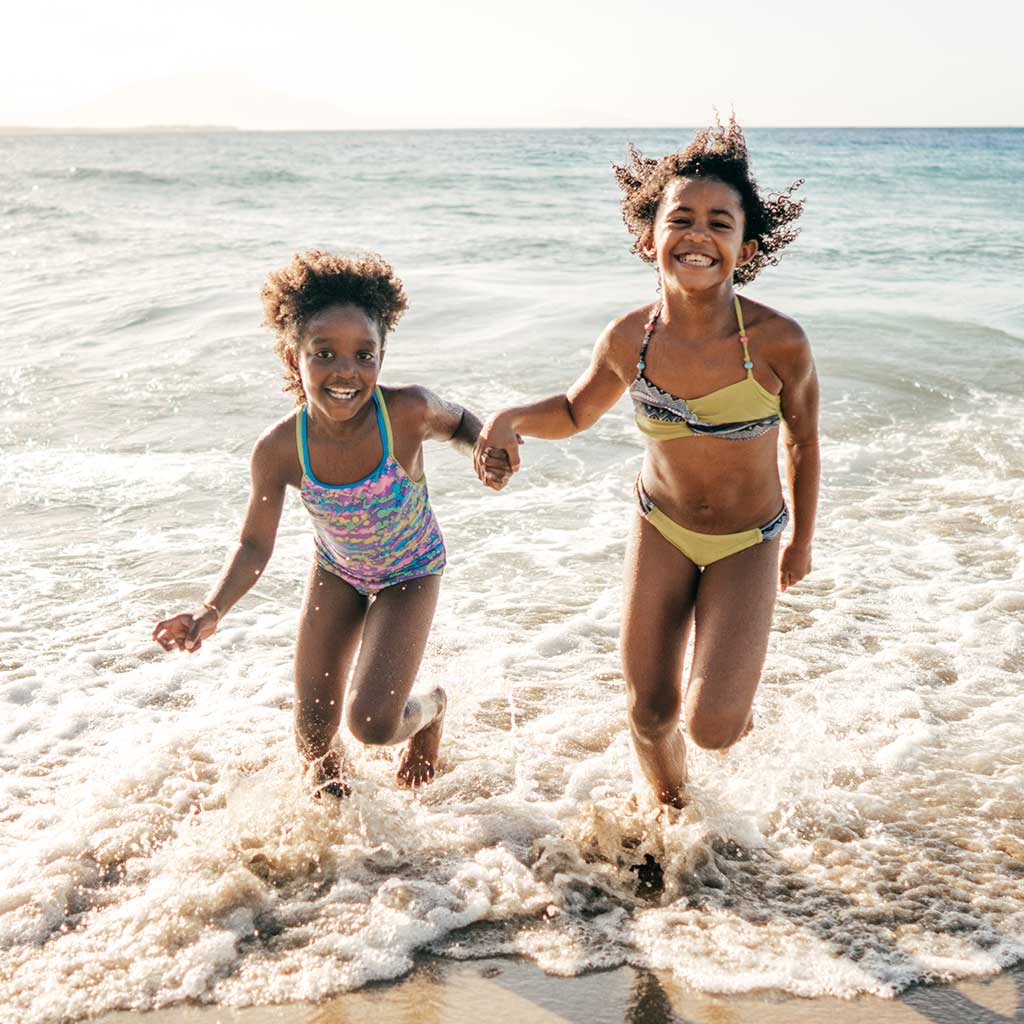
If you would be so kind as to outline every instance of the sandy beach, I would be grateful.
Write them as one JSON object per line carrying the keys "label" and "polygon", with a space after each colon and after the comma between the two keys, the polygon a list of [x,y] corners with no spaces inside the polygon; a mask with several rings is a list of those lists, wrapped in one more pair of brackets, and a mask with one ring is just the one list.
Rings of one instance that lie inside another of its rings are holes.
{"label": "sandy beach", "polygon": [[750,1024],[960,1024],[1015,1024],[1024,1021],[1024,968],[1019,967],[994,978],[945,986],[915,986],[893,1001],[866,997],[854,1000],[801,999],[770,993],[753,993],[740,996],[712,996],[684,989],[669,975],[626,967],[569,978],[548,976],[529,963],[500,958],[459,963],[425,958],[409,976],[395,983],[374,986],[315,1005],[306,1003],[239,1009],[193,1006],[142,1013],[118,1012],[96,1019],[96,1024],[354,1024],[365,1020],[380,1024],[460,1024],[484,1020],[490,1024]]}

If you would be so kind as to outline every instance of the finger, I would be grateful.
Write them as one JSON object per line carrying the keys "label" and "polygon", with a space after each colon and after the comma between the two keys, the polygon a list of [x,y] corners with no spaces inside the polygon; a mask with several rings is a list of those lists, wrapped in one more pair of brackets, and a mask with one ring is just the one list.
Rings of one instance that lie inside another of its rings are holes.
{"label": "finger", "polygon": [[518,449],[518,445],[505,449],[507,453],[510,466],[513,472],[518,471],[520,464]]}
{"label": "finger", "polygon": [[196,650],[201,643],[200,634],[200,621],[197,619],[193,619],[185,636],[184,645],[186,650]]}

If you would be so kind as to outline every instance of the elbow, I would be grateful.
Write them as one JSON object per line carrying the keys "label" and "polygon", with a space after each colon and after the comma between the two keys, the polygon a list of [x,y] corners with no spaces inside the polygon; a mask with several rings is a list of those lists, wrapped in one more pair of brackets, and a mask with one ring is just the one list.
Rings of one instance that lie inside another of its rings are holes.
{"label": "elbow", "polygon": [[239,546],[241,550],[257,572],[261,572],[271,558],[274,548],[273,543],[268,544],[248,540],[243,538],[240,542]]}
{"label": "elbow", "polygon": [[566,414],[569,422],[569,428],[566,437],[571,436],[586,429],[586,425],[582,423],[580,419],[578,419],[571,400],[567,396],[564,396]]}

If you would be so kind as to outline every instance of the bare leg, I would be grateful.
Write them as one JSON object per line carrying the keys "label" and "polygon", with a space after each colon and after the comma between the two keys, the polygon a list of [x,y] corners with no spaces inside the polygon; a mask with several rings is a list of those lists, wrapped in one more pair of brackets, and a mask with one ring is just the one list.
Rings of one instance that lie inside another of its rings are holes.
{"label": "bare leg", "polygon": [[628,692],[630,734],[641,769],[660,801],[678,807],[685,805],[685,744],[679,728],[683,658],[700,575],[698,568],[664,538],[642,517],[636,514],[628,543],[625,576],[625,600],[621,647]]}
{"label": "bare leg", "polygon": [[387,588],[378,594],[366,617],[361,652],[352,677],[352,692],[348,715],[349,728],[355,738],[366,744],[390,745],[409,741],[399,763],[397,778],[401,786],[416,786],[433,779],[446,706],[446,695],[440,687],[423,696],[409,697],[421,662],[435,609],[440,585],[440,576],[426,576]]}
{"label": "bare leg", "polygon": [[686,697],[686,730],[693,741],[704,748],[726,750],[752,728],[752,705],[764,665],[777,589],[779,539],[768,542],[759,544],[707,566],[700,580],[695,609],[695,648]]}
{"label": "bare leg", "polygon": [[341,720],[345,684],[360,641],[368,599],[336,576],[313,564],[302,608],[294,664],[296,697],[295,710],[295,727],[297,746],[304,761],[313,766],[315,783],[327,785],[336,796],[346,793],[342,757],[332,744]]}

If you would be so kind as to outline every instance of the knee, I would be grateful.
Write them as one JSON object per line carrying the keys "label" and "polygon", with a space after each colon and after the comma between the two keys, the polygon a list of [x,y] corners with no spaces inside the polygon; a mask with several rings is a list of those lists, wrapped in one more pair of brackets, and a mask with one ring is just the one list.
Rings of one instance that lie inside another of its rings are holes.
{"label": "knee", "polygon": [[678,728],[680,713],[680,700],[678,692],[673,688],[669,693],[650,695],[640,695],[635,693],[631,695],[629,707],[629,719],[631,731],[638,740],[651,742],[659,740]]}
{"label": "knee", "polygon": [[740,718],[734,715],[687,708],[686,732],[690,739],[699,747],[710,750],[725,750],[732,746],[743,736],[747,722],[747,716]]}
{"label": "knee", "polygon": [[396,723],[384,714],[367,709],[354,706],[349,711],[347,722],[349,731],[355,740],[366,745],[388,745],[396,730]]}

